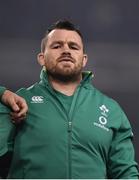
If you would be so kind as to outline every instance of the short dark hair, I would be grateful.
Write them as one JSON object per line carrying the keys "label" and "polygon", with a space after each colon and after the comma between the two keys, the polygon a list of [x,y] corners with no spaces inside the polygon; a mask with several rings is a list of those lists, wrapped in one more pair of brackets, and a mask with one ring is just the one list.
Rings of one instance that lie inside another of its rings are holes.
{"label": "short dark hair", "polygon": [[57,29],[62,29],[74,31],[78,33],[82,40],[83,38],[83,37],[79,29],[80,28],[75,27],[75,25],[68,20],[60,20],[50,26],[47,30],[44,37],[41,42],[41,52],[44,52],[45,51],[45,47],[47,39],[47,36],[52,30]]}

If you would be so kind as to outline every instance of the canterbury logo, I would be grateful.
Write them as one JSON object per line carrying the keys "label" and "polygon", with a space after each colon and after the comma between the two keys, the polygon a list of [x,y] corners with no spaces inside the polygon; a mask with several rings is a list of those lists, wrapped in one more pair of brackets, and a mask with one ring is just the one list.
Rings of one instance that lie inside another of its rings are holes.
{"label": "canterbury logo", "polygon": [[41,96],[34,96],[30,99],[32,100],[31,103],[43,103],[44,101],[43,102],[43,97]]}

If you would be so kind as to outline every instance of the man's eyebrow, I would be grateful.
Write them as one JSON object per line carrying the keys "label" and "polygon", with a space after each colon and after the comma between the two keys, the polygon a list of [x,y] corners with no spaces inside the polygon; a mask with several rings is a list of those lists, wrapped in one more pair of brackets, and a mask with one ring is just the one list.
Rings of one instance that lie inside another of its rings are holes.
{"label": "man's eyebrow", "polygon": [[70,44],[76,45],[80,47],[81,46],[77,43],[73,41],[69,41]]}
{"label": "man's eyebrow", "polygon": [[53,41],[50,45],[59,44],[63,44],[65,42],[58,40],[57,41]]}
{"label": "man's eyebrow", "polygon": [[[56,44],[64,44],[66,42],[59,40],[55,40],[57,41],[54,41],[49,45],[52,46]],[[68,44],[78,46],[76,47],[81,48],[81,45],[80,45],[74,41],[69,41]]]}

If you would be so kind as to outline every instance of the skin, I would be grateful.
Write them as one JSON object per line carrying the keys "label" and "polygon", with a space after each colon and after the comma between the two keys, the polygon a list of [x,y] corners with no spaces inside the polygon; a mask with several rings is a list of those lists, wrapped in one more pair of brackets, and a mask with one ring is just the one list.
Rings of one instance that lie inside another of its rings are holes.
{"label": "skin", "polygon": [[6,91],[4,92],[1,99],[3,103],[9,106],[13,111],[12,113],[11,111],[11,115],[13,122],[14,122],[18,123],[26,117],[26,114],[28,110],[28,107],[25,100],[21,97],[14,93],[8,90],[4,90]]}
{"label": "skin", "polygon": [[41,66],[44,66],[47,70],[49,80],[54,89],[55,89],[69,96],[73,94],[75,92],[76,88],[79,84],[82,79],[82,77],[81,73],[87,62],[87,56],[83,51],[83,43],[81,38],[78,34],[77,32],[69,30],[61,29],[55,29],[50,32],[47,37],[47,43],[46,41],[45,51],[40,53],[38,56],[38,60]]}

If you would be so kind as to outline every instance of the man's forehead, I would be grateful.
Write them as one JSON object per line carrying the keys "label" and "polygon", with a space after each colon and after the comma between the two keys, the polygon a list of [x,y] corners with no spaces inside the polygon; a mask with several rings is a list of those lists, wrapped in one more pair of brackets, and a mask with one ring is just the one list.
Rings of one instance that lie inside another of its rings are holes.
{"label": "man's forehead", "polygon": [[53,30],[48,34],[47,39],[49,41],[60,41],[64,40],[63,41],[67,40],[69,41],[73,41],[77,42],[75,41],[82,42],[81,38],[77,32],[76,31],[61,29],[55,29]]}

